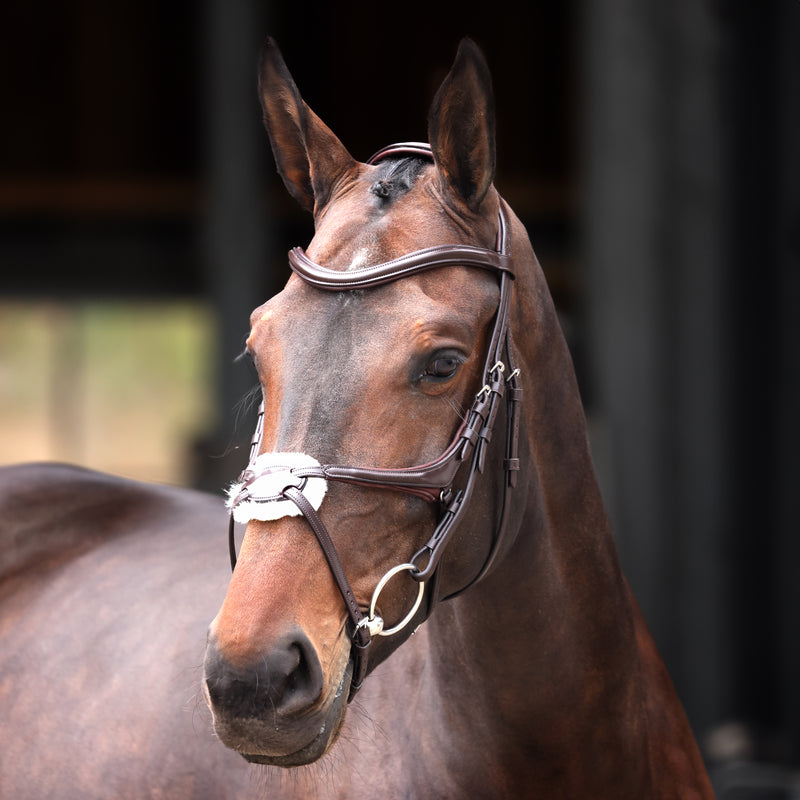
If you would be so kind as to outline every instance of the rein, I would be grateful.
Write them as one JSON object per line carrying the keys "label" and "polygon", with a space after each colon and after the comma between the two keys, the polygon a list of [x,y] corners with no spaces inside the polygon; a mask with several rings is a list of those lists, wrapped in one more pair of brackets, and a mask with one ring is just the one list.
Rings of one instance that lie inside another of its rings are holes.
{"label": "rein", "polygon": [[[232,570],[235,566],[234,511],[244,502],[263,504],[290,501],[306,519],[319,542],[347,608],[351,626],[353,665],[349,700],[362,685],[367,671],[367,649],[375,635],[389,636],[405,627],[417,613],[428,583],[428,601],[422,622],[439,602],[438,565],[458,525],[466,515],[479,473],[484,471],[485,461],[501,399],[506,398],[506,437],[503,467],[503,491],[498,521],[487,558],[476,576],[465,586],[442,600],[457,596],[481,579],[490,570],[504,537],[511,492],[515,486],[519,467],[518,449],[519,407],[522,396],[518,369],[514,366],[508,331],[511,285],[514,275],[509,253],[505,204],[501,198],[496,250],[464,245],[444,245],[422,249],[378,265],[341,272],[313,263],[301,248],[293,248],[288,255],[290,267],[302,280],[322,290],[339,291],[369,288],[432,269],[449,266],[466,266],[492,271],[499,275],[500,297],[484,368],[485,382],[449,446],[437,459],[427,464],[406,468],[370,468],[351,466],[313,464],[294,466],[258,463],[263,431],[264,401],[260,405],[258,419],[249,454],[249,462],[230,494],[229,548]],[[316,479],[331,480],[360,486],[405,492],[441,504],[441,515],[431,538],[406,562],[394,567],[377,583],[367,614],[361,611],[327,528],[317,512],[321,497],[316,504],[309,499],[307,485]],[[389,629],[375,612],[379,594],[391,578],[405,570],[420,586],[413,608],[402,621]],[[429,144],[403,143],[384,148],[369,159],[370,165],[394,155],[415,155],[432,159]],[[454,481],[465,464],[467,476],[462,488],[453,488]],[[271,489],[258,491],[268,475]],[[272,454],[277,460],[283,454]]]}

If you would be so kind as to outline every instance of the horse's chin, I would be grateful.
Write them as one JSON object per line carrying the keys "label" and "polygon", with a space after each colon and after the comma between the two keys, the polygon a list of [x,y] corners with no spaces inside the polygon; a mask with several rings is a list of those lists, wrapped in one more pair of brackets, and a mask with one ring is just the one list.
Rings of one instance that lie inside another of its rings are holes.
{"label": "horse's chin", "polygon": [[345,718],[352,674],[352,662],[349,662],[334,696],[333,701],[316,736],[306,745],[300,749],[287,755],[272,755],[262,752],[239,752],[249,763],[286,767],[293,767],[311,764],[326,754],[336,742],[341,731]]}

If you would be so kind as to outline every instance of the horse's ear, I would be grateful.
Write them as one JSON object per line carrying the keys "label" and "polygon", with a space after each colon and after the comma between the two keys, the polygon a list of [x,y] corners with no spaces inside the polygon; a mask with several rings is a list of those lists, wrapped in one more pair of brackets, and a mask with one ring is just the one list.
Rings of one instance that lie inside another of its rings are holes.
{"label": "horse's ear", "polygon": [[477,211],[494,179],[496,162],[495,143],[495,121],[494,100],[489,69],[479,48],[470,39],[462,39],[453,66],[436,94],[429,115],[429,136],[435,162],[440,172],[444,191],[462,201],[473,211]]}
{"label": "horse's ear", "polygon": [[268,38],[261,51],[259,70],[259,92],[263,114],[263,122],[269,136],[278,171],[291,195],[306,209],[312,212],[322,207],[329,200],[332,188],[343,173],[355,165],[355,161],[338,139],[304,102],[276,44],[272,38]]}

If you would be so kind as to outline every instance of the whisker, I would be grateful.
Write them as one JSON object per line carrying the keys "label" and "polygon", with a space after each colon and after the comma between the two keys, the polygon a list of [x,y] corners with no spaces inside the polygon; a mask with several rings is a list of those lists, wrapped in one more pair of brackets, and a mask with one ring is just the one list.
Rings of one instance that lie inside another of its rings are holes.
{"label": "whisker", "polygon": [[452,395],[445,395],[440,398],[444,403],[449,406],[462,421],[465,417],[466,411],[462,405],[454,399]]}

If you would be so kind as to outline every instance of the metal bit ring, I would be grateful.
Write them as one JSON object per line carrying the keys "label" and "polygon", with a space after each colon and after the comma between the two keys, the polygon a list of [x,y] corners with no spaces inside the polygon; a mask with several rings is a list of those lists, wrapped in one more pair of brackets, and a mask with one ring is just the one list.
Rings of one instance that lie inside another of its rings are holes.
{"label": "metal bit ring", "polygon": [[[375,610],[379,596],[381,592],[390,579],[400,572],[404,571],[417,572],[418,568],[414,565],[410,563],[405,563],[396,566],[389,570],[379,581],[373,593],[369,609],[369,620],[381,619],[375,616]],[[420,581],[418,593],[417,597],[410,611],[398,624],[391,628],[377,631],[377,635],[388,636],[398,632],[404,628],[411,620],[420,606],[424,592],[424,581]]]}

